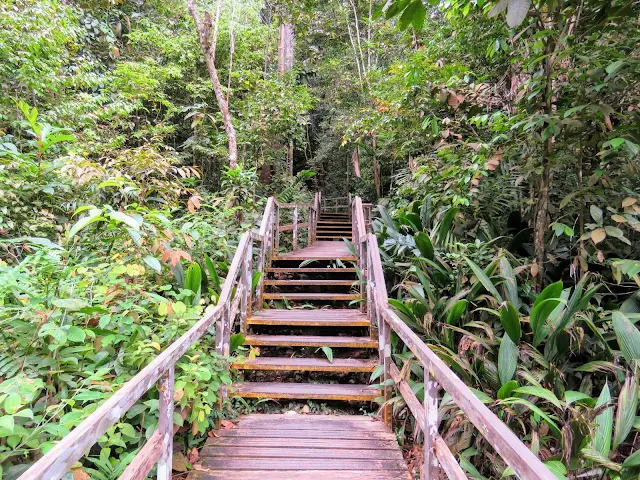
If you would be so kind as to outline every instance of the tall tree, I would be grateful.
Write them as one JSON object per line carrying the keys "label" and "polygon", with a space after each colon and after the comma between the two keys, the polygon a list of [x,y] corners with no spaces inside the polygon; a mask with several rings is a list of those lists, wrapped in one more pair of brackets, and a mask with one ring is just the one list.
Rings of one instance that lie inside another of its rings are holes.
{"label": "tall tree", "polygon": [[[228,100],[224,93],[217,71],[215,60],[216,48],[221,7],[221,0],[217,2],[215,19],[213,21],[209,12],[204,12],[204,19],[201,19],[197,11],[196,0],[187,0],[187,6],[190,13],[193,18],[199,37],[199,41],[207,66],[219,109],[222,115],[223,122],[228,142],[228,148],[229,166],[234,169],[237,165],[238,160],[237,153],[237,139],[230,112]],[[213,25],[213,32],[210,31]]]}

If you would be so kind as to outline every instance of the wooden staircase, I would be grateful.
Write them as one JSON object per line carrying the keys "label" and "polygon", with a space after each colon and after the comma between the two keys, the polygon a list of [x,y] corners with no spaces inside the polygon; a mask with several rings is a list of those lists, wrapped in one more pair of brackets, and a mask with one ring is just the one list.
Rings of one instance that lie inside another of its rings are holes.
{"label": "wooden staircase", "polygon": [[[367,314],[361,310],[360,303],[350,304],[362,298],[353,262],[357,261],[341,239],[351,237],[352,225],[348,213],[321,212],[317,223],[316,240],[311,246],[273,257],[266,268],[262,294],[263,301],[272,308],[265,308],[252,313],[247,319],[246,346],[260,349],[261,354],[254,359],[234,363],[231,367],[242,372],[246,380],[233,386],[232,394],[247,398],[334,400],[368,402],[379,396],[379,391],[367,384],[367,378],[378,363],[377,354],[378,340]],[[333,357],[330,362],[321,347],[331,348]],[[301,382],[299,373],[291,376],[291,372],[306,372],[307,378]],[[344,383],[343,378],[348,378],[351,383]],[[354,377],[358,377],[358,383],[354,383]]]}
{"label": "wooden staircase", "polygon": [[[158,480],[172,479],[175,367],[196,341],[215,341],[216,353],[229,358],[231,334],[242,331],[247,346],[261,349],[261,355],[252,360],[237,360],[232,365],[246,380],[218,390],[221,400],[231,394],[246,398],[305,399],[369,402],[380,395],[386,401],[379,419],[363,415],[243,415],[234,427],[211,432],[189,480],[360,480],[393,480],[410,478],[392,429],[391,396],[401,396],[418,429],[424,432],[422,478],[461,480],[468,478],[439,432],[443,411],[438,406],[444,392],[521,480],[556,480],[555,476],[389,306],[376,236],[368,230],[372,209],[358,197],[326,201],[317,193],[313,204],[280,204],[270,197],[258,232],[246,232],[240,239],[217,302],[202,318],[92,412],[89,416],[28,469],[17,480],[58,480],[71,474],[70,470],[148,391],[157,385],[158,425],[120,476],[120,480],[143,480],[155,468]],[[397,365],[392,352],[392,332],[397,345],[413,355],[411,370]],[[367,385],[368,376],[375,367],[381,367],[380,390]],[[424,385],[424,402],[418,399],[414,390],[416,380]],[[285,209],[292,209],[292,224],[280,225]],[[324,346],[333,349],[333,362],[320,352]],[[298,233],[301,228],[308,229],[306,242]],[[339,239],[350,238],[352,247]],[[291,239],[280,238],[291,233]]]}

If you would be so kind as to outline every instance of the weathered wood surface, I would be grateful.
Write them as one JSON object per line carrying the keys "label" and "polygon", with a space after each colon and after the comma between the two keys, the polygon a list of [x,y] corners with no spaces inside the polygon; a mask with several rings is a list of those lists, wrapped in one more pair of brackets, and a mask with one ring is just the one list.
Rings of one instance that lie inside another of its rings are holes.
{"label": "weathered wood surface", "polygon": [[242,362],[236,362],[232,366],[237,369],[266,370],[293,371],[314,371],[337,372],[371,372],[377,365],[377,360],[367,359],[335,358],[331,363],[327,358],[285,357],[258,357],[253,360],[246,360]]}
{"label": "weathered wood surface", "polygon": [[305,300],[320,301],[324,300],[329,301],[352,301],[360,298],[359,294],[329,293],[317,293],[311,292],[297,293],[289,293],[281,292],[279,293],[264,293],[262,298],[268,299],[281,300],[285,298],[289,300]]}
{"label": "weathered wood surface", "polygon": [[365,416],[284,415],[250,415],[240,418],[236,428],[216,431],[216,437],[209,439],[203,449],[195,471],[190,474],[190,480],[238,479],[253,480],[303,480],[329,479],[334,480],[409,480],[407,468],[394,435],[386,433],[382,423]]}
{"label": "weathered wood surface", "polygon": [[379,344],[374,340],[367,337],[337,336],[309,335],[260,335],[250,334],[245,337],[245,344],[256,346],[300,346],[319,347],[326,346],[333,347],[356,348],[376,348]]}
{"label": "weathered wood surface", "polygon": [[332,260],[339,259],[345,261],[355,261],[356,259],[347,247],[346,243],[342,242],[322,241],[318,240],[313,245],[294,251],[280,254],[274,259],[297,260],[306,260],[310,259],[323,260]]}
{"label": "weathered wood surface", "polygon": [[270,309],[256,312],[246,320],[249,325],[280,325],[303,326],[342,326],[346,327],[355,326],[361,326],[366,327],[370,325],[368,317],[359,311],[354,309],[294,309],[290,310],[284,309]]}
{"label": "weathered wood surface", "polygon": [[158,429],[145,444],[134,459],[128,466],[119,478],[118,480],[142,480],[146,478],[162,454],[162,443],[163,437]]}
{"label": "weathered wood surface", "polygon": [[301,383],[263,382],[243,382],[232,385],[232,393],[245,398],[299,399],[335,400],[369,402],[374,400],[380,393],[375,388],[356,384],[323,384]]}
{"label": "weathered wood surface", "polygon": [[304,267],[268,267],[264,270],[267,272],[274,273],[305,273],[303,274],[312,273],[355,273],[356,269],[352,267],[338,267],[328,266],[322,268],[310,267],[312,268]]}
{"label": "weathered wood surface", "polygon": [[305,279],[303,280],[265,280],[264,284],[274,286],[352,286],[357,280],[330,280],[323,279],[319,280],[313,279],[314,280]]}

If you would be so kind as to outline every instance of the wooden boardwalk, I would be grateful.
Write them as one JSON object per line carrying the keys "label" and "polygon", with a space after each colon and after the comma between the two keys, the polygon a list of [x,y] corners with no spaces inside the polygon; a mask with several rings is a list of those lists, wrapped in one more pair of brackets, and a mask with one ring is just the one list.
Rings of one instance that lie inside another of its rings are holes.
{"label": "wooden boardwalk", "polygon": [[241,417],[235,428],[216,431],[216,437],[209,439],[200,454],[200,458],[189,478],[193,480],[397,480],[406,480],[410,478],[394,434],[386,432],[383,422],[364,416],[307,415],[293,414],[255,414]]}
{"label": "wooden boardwalk", "polygon": [[[253,360],[236,358],[232,366],[245,379],[217,392],[223,400],[228,395],[257,399],[290,399],[370,403],[379,396],[385,400],[380,422],[366,415],[350,416],[268,414],[243,416],[233,428],[212,432],[189,480],[390,480],[410,478],[394,435],[390,399],[399,394],[422,434],[424,456],[420,466],[423,479],[467,480],[467,476],[438,431],[443,418],[438,403],[445,392],[508,466],[522,480],[557,480],[539,458],[500,420],[388,305],[384,274],[376,237],[369,229],[371,205],[364,205],[359,197],[349,197],[345,204],[351,213],[337,212],[340,203],[330,206],[317,192],[313,204],[279,204],[272,196],[267,203],[259,232],[247,232],[241,237],[215,307],[103,403],[94,412],[21,475],[18,480],[61,480],[83,458],[105,433],[156,385],[159,393],[159,426],[142,446],[118,480],[145,480],[154,468],[158,480],[172,479],[175,365],[192,346],[215,327],[216,353],[230,357],[231,335],[239,330],[245,338],[245,345],[260,348],[262,354]],[[399,368],[393,356],[393,348],[410,350],[424,375],[424,403],[417,398],[410,377],[414,369]],[[293,251],[283,253],[278,239],[291,231]],[[293,225],[280,225],[280,211],[292,207]],[[369,374],[381,366],[380,387],[369,386]],[[299,228],[308,228],[307,247],[298,249]],[[298,222],[298,213],[307,208],[309,222]],[[331,360],[319,352],[324,347],[334,348]],[[356,255],[341,240],[349,234]],[[392,332],[399,345],[392,347]],[[254,285],[254,273],[262,273]]]}

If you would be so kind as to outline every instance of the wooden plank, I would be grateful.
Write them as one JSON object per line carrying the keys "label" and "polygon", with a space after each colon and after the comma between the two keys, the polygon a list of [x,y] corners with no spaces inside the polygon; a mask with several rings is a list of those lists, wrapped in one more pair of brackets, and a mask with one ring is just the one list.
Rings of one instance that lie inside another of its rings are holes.
{"label": "wooden plank", "polygon": [[[216,458],[236,458],[241,457],[254,459],[271,458],[279,458],[286,462],[290,459],[324,459],[330,462],[335,459],[354,459],[363,460],[367,459],[390,460],[403,461],[402,455],[399,449],[380,450],[362,449],[344,449],[330,448],[332,441],[331,439],[324,439],[327,446],[326,448],[292,448],[279,446],[261,447],[257,447],[252,444],[239,447],[236,445],[228,447],[218,446],[215,448],[205,448],[201,453],[201,457]],[[365,443],[368,440],[360,440]]]}
{"label": "wooden plank", "polygon": [[299,448],[312,448],[320,450],[325,448],[340,449],[348,451],[355,450],[367,450],[377,452],[386,450],[393,452],[399,452],[399,448],[396,442],[385,440],[355,439],[336,439],[334,442],[329,439],[319,439],[281,438],[277,439],[269,438],[224,437],[215,437],[207,440],[205,448],[201,451],[203,455],[207,452],[219,447],[230,447],[239,449],[247,447],[252,448],[270,448],[275,447],[296,449]]}
{"label": "wooden plank", "polygon": [[142,480],[146,479],[149,473],[159,459],[162,452],[162,441],[163,437],[158,429],[145,444],[125,470],[120,476],[118,480]]}
{"label": "wooden plank", "polygon": [[424,365],[424,409],[425,417],[423,426],[424,442],[424,456],[423,475],[426,480],[437,480],[439,477],[439,471],[438,460],[435,451],[435,443],[436,439],[439,435],[438,428],[439,424],[438,417],[438,385],[430,373],[428,366]]}
{"label": "wooden plank", "polygon": [[306,279],[304,280],[266,280],[264,285],[279,286],[352,286],[358,280],[312,280]]}
{"label": "wooden plank", "polygon": [[362,425],[368,425],[381,427],[382,423],[375,417],[363,415],[314,414],[298,414],[293,412],[278,414],[246,414],[239,418],[238,425],[245,427],[258,423],[263,424],[270,422],[279,426],[285,423],[291,425],[295,424],[308,425],[314,422],[322,423],[325,422],[333,422],[334,425],[351,424],[357,424],[357,428],[362,428]]}
{"label": "wooden plank", "polygon": [[310,459],[306,458],[302,459],[292,458],[283,459],[261,458],[254,458],[249,461],[245,458],[215,458],[215,464],[216,468],[223,469],[252,471],[257,469],[264,470],[281,470],[285,469],[290,470],[312,469],[335,470],[360,470],[364,469],[381,470],[399,470],[405,467],[404,462],[397,460],[386,460],[366,459],[362,460],[354,459],[334,459],[330,462],[325,459]]}
{"label": "wooden plank", "polygon": [[316,293],[308,292],[306,293],[264,293],[264,299],[271,300],[282,300],[285,298],[288,300],[311,300],[318,301],[322,300],[337,301],[349,301],[359,299],[359,294],[322,293]]}
{"label": "wooden plank", "polygon": [[320,347],[324,346],[331,347],[356,348],[376,348],[379,344],[368,337],[334,336],[289,335],[246,335],[244,345],[263,346],[301,346]]}
{"label": "wooden plank", "polygon": [[333,471],[319,470],[308,470],[308,469],[296,471],[287,470],[251,471],[246,471],[211,469],[199,470],[191,472],[189,478],[195,480],[310,480],[407,480],[411,478],[405,468],[401,470],[374,471],[369,469]]}
{"label": "wooden plank", "polygon": [[347,384],[306,384],[271,382],[243,382],[234,384],[231,388],[234,394],[245,398],[302,399],[333,400],[356,401],[372,401],[378,396],[379,392],[374,388],[367,385]]}
{"label": "wooden plank", "polygon": [[264,269],[270,273],[297,273],[295,274],[304,273],[355,273],[356,269],[352,267],[339,268],[333,267],[318,268],[296,267],[271,267]]}
{"label": "wooden plank", "polygon": [[236,369],[263,370],[302,371],[346,372],[371,372],[378,365],[376,360],[347,359],[336,358],[331,362],[325,358],[301,358],[295,357],[291,358],[273,357],[258,357],[250,361],[232,363],[232,367]]}
{"label": "wooden plank", "polygon": [[436,455],[442,468],[445,472],[450,480],[469,480],[443,439],[439,435],[435,440],[435,444],[434,446]]}
{"label": "wooden plank", "polygon": [[310,310],[314,314],[308,315],[272,315],[268,316],[258,315],[254,315],[247,320],[247,324],[252,325],[297,326],[323,326],[366,327],[370,326],[370,322],[367,317],[359,312],[355,311],[359,315],[346,315],[342,316],[333,314],[325,314],[326,310]]}
{"label": "wooden plank", "polygon": [[157,480],[171,480],[173,447],[173,435],[174,431],[173,426],[175,371],[175,366],[171,365],[167,372],[160,378],[159,393],[159,418],[158,431],[162,438],[160,455],[158,459],[157,472]]}
{"label": "wooden plank", "polygon": [[236,437],[259,438],[271,438],[275,439],[282,438],[332,439],[359,440],[382,440],[395,442],[396,438],[395,434],[384,431],[372,431],[366,430],[362,431],[357,429],[339,430],[329,429],[331,426],[320,429],[309,428],[303,429],[268,429],[239,428],[224,430],[218,430],[214,433],[219,437]]}

